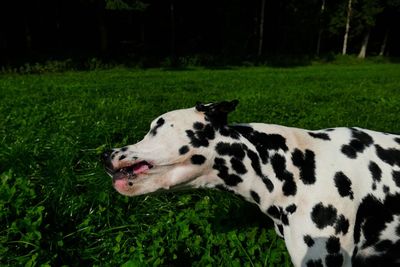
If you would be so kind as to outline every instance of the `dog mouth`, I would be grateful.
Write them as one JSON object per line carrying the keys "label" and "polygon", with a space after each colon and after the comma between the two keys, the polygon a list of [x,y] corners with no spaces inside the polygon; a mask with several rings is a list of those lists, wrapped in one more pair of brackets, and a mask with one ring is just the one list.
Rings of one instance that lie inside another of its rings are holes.
{"label": "dog mouth", "polygon": [[144,160],[142,161],[136,162],[133,164],[122,168],[117,170],[112,173],[113,181],[114,183],[119,180],[125,179],[132,180],[138,177],[138,175],[145,173],[149,170],[153,168],[154,166],[148,162]]}

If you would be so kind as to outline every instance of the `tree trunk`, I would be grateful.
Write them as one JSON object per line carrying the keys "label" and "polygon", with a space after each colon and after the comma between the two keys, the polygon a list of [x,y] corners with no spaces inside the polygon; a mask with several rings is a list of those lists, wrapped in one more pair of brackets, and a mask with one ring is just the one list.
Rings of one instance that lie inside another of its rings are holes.
{"label": "tree trunk", "polygon": [[366,52],[368,44],[370,33],[370,29],[368,29],[367,32],[366,32],[362,42],[360,51],[358,55],[358,58],[364,59],[366,56]]}
{"label": "tree trunk", "polygon": [[319,29],[317,43],[316,55],[319,56],[320,52],[320,47],[322,35],[323,30],[322,27],[322,17],[324,13],[325,9],[325,0],[322,0],[321,11],[320,9],[319,25]]}
{"label": "tree trunk", "polygon": [[347,14],[346,23],[345,33],[344,38],[342,51],[342,55],[346,55],[347,53],[347,46],[348,38],[350,27],[350,23],[352,8],[352,0],[348,0]]}
{"label": "tree trunk", "polygon": [[32,37],[31,33],[30,28],[28,25],[28,23],[26,23],[25,28],[25,35],[26,51],[29,53],[33,52],[32,51]]}
{"label": "tree trunk", "polygon": [[262,54],[263,43],[264,33],[264,22],[265,0],[261,0],[261,11],[260,16],[259,33],[259,38],[258,51],[257,55],[259,59],[260,58]]}
{"label": "tree trunk", "polygon": [[171,26],[170,53],[172,66],[176,66],[177,65],[176,50],[176,41],[175,22],[175,14],[174,1],[171,1],[170,6],[170,28]]}
{"label": "tree trunk", "polygon": [[384,56],[386,51],[385,52],[387,43],[389,32],[389,30],[386,30],[385,34],[380,50],[379,56]]}
{"label": "tree trunk", "polygon": [[97,0],[97,21],[100,38],[100,50],[103,54],[107,52],[108,46],[108,35],[107,28],[105,24],[105,4],[104,2],[99,0],[98,2]]}
{"label": "tree trunk", "polygon": [[100,34],[100,48],[102,53],[106,53],[108,48],[108,35],[107,30],[104,24],[99,26]]}

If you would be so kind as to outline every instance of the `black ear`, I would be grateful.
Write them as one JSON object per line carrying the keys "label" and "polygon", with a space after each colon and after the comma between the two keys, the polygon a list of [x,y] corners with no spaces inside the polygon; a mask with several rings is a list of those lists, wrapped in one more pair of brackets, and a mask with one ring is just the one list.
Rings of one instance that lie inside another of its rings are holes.
{"label": "black ear", "polygon": [[205,105],[199,102],[197,102],[196,106],[196,110],[200,112],[204,112],[206,116],[206,119],[210,120],[210,121],[214,126],[219,127],[226,125],[227,125],[227,119],[228,113],[234,111],[239,102],[238,100],[234,100],[230,101],[224,101],[216,103],[213,103]]}

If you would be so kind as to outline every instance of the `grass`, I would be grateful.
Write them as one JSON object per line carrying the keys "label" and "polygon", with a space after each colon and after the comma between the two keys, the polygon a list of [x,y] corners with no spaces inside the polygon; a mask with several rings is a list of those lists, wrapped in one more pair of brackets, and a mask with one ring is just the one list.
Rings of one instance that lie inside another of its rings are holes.
{"label": "grass", "polygon": [[36,75],[0,75],[0,264],[33,266],[66,265],[136,266],[140,265],[185,266],[291,266],[290,260],[282,240],[276,237],[270,221],[255,207],[225,193],[214,191],[200,191],[129,198],[121,196],[114,191],[99,162],[99,155],[104,149],[136,142],[147,132],[151,120],[165,111],[192,106],[198,99],[205,102],[226,99],[239,99],[241,103],[229,120],[233,122],[265,122],[314,129],[338,126],[358,126],[388,132],[400,132],[400,64],[369,64],[348,65],[322,65],[287,69],[267,68],[243,68],[220,70],[201,69],[178,71],[117,69],[102,71]]}

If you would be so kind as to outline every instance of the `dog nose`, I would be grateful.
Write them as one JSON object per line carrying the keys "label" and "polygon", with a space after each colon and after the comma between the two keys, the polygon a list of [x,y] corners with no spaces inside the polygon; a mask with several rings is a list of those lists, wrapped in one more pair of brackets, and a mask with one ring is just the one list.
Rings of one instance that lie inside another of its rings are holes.
{"label": "dog nose", "polygon": [[113,166],[111,161],[111,157],[113,150],[108,150],[104,152],[103,152],[101,156],[101,159],[103,163],[107,170],[113,170]]}

